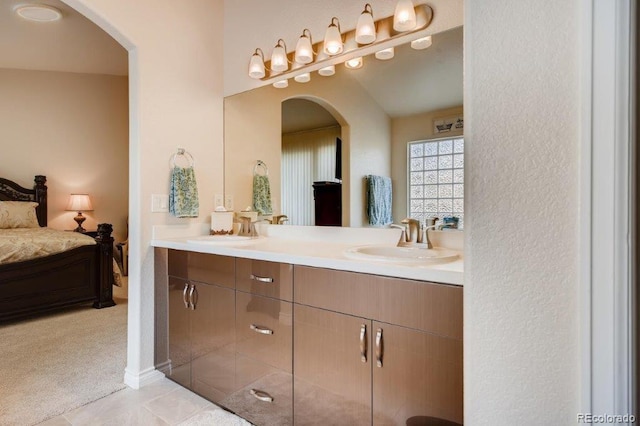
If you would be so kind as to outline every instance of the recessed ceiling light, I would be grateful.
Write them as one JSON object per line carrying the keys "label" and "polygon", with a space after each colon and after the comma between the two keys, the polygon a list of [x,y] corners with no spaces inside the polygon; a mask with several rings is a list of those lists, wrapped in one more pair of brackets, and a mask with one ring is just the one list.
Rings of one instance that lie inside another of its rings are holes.
{"label": "recessed ceiling light", "polygon": [[58,20],[62,18],[62,14],[60,10],[54,7],[46,5],[39,5],[36,4],[32,5],[25,5],[19,6],[14,10],[18,15],[24,19],[32,21],[41,22],[50,22]]}

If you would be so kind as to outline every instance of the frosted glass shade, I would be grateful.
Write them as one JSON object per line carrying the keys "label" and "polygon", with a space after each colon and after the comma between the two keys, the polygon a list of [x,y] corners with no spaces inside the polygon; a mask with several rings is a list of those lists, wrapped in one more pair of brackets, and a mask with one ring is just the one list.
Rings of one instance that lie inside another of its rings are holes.
{"label": "frosted glass shade", "polygon": [[92,211],[93,209],[90,198],[88,194],[71,194],[66,210],[69,211],[74,211],[78,212],[83,211]]}
{"label": "frosted glass shade", "polygon": [[363,59],[362,57],[358,57],[349,60],[345,62],[345,66],[350,69],[357,69],[362,67],[363,63]]}
{"label": "frosted glass shade", "polygon": [[431,36],[427,36],[411,41],[410,45],[412,49],[419,50],[426,49],[432,45],[432,38]]}
{"label": "frosted glass shade", "polygon": [[383,60],[388,60],[393,58],[394,56],[394,47],[390,47],[376,52],[375,55],[376,59]]}
{"label": "frosted glass shade", "polygon": [[258,79],[265,77],[265,68],[264,61],[261,55],[256,52],[252,55],[249,66],[249,75],[251,78]]}
{"label": "frosted glass shade", "polygon": [[415,11],[413,4],[411,0],[399,0],[396,6],[394,17],[394,21],[393,26],[394,30],[401,32],[412,30],[416,25],[417,23]]}
{"label": "frosted glass shade", "polygon": [[325,67],[318,70],[318,74],[322,76],[331,76],[335,74],[335,67],[334,65],[330,65],[330,66]]}
{"label": "frosted glass shade", "polygon": [[372,13],[365,9],[362,13],[358,19],[356,30],[355,39],[358,44],[370,44],[376,40],[376,31]]}
{"label": "frosted glass shade", "polygon": [[274,48],[271,58],[271,67],[272,71],[277,72],[282,72],[288,70],[288,61],[286,53],[284,46],[278,43]]}
{"label": "frosted glass shade", "polygon": [[288,79],[283,80],[277,81],[273,83],[273,87],[278,88],[284,88],[288,87]]}
{"label": "frosted glass shade", "polygon": [[306,73],[305,73],[295,76],[294,79],[296,82],[303,83],[309,82],[311,78],[309,72],[308,72]]}
{"label": "frosted glass shade", "polygon": [[309,37],[304,34],[298,39],[296,47],[295,54],[295,62],[302,64],[307,64],[313,62],[313,53],[311,41]]}
{"label": "frosted glass shade", "polygon": [[341,35],[337,26],[333,23],[328,26],[325,36],[324,43],[324,51],[329,55],[336,55],[342,53],[343,49],[343,45]]}

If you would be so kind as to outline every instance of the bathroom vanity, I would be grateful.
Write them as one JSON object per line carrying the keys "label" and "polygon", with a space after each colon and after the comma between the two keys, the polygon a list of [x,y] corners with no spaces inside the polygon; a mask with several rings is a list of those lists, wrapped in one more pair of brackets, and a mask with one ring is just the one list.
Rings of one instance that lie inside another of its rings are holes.
{"label": "bathroom vanity", "polygon": [[461,260],[431,268],[353,260],[343,257],[342,243],[331,241],[304,241],[270,237],[250,245],[226,246],[189,243],[187,239],[155,239],[156,274],[157,348],[158,366],[173,380],[257,425],[311,424],[388,425],[423,424],[440,419],[456,424],[463,424],[462,309],[462,287],[456,283],[438,282],[429,278],[461,278]]}

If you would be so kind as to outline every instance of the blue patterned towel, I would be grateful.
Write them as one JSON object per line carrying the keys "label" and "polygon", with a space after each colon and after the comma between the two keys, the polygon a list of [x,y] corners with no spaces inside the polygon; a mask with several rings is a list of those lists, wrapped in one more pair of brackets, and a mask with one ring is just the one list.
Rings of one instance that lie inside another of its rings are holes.
{"label": "blue patterned towel", "polygon": [[367,178],[367,195],[367,213],[369,220],[369,224],[375,226],[385,226],[392,223],[392,180],[388,177],[369,175]]}
{"label": "blue patterned towel", "polygon": [[199,211],[198,191],[193,167],[181,167],[175,166],[172,171],[169,198],[169,212],[176,217],[198,217]]}
{"label": "blue patterned towel", "polygon": [[272,210],[270,190],[270,184],[267,175],[259,175],[255,174],[253,178],[253,210],[258,212],[261,215],[268,215],[272,214]]}

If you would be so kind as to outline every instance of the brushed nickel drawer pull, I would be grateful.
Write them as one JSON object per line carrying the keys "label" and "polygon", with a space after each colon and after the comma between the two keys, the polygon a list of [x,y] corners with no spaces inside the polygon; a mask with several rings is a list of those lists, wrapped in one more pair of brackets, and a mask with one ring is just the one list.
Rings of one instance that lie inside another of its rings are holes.
{"label": "brushed nickel drawer pull", "polygon": [[[192,310],[196,310],[195,309],[197,302],[197,291],[194,284],[192,284],[189,293],[189,300],[191,307]],[[194,297],[195,294],[195,299]]]}
{"label": "brushed nickel drawer pull", "polygon": [[261,334],[270,335],[274,334],[274,331],[270,329],[263,327],[258,326],[254,324],[252,324],[248,327],[252,330],[256,332]]}
{"label": "brushed nickel drawer pull", "polygon": [[189,283],[185,283],[184,285],[183,294],[183,302],[185,306],[185,308],[189,309],[190,307],[189,300],[188,302],[187,296],[189,288]]}
{"label": "brushed nickel drawer pull", "polygon": [[382,368],[383,364],[383,351],[384,347],[383,334],[383,330],[379,328],[377,331],[375,343],[376,349],[376,354],[375,352],[376,359],[376,363],[377,367]]}
{"label": "brushed nickel drawer pull", "polygon": [[253,274],[251,274],[250,277],[250,279],[260,282],[267,283],[273,283],[274,281],[274,279],[270,277],[267,277],[257,276]]}
{"label": "brushed nickel drawer pull", "polygon": [[249,393],[257,399],[264,402],[273,402],[274,398],[269,395],[268,393],[261,391],[253,389],[251,389]]}
{"label": "brushed nickel drawer pull", "polygon": [[367,361],[367,343],[366,324],[362,324],[361,326],[360,333],[360,349],[361,361],[364,363],[368,362]]}

